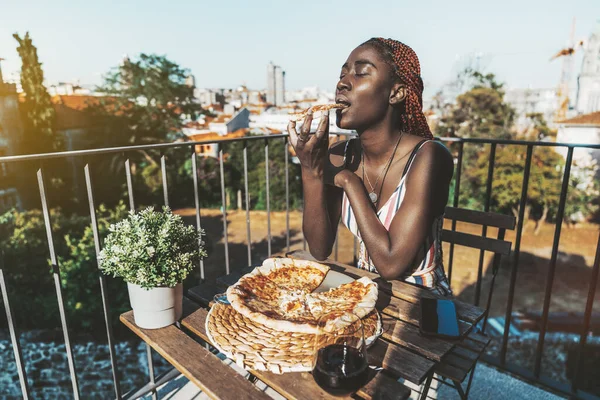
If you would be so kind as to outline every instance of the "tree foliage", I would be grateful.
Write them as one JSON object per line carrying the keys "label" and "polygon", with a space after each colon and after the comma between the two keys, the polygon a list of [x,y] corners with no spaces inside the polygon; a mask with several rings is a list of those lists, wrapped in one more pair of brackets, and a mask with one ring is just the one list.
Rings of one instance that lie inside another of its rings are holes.
{"label": "tree foliage", "polygon": [[[4,269],[7,281],[8,295],[12,305],[18,305],[19,312],[13,315],[20,329],[52,329],[60,326],[56,294],[50,264],[46,234],[43,216],[40,210],[21,212],[12,210],[0,216],[0,247],[4,252]],[[60,209],[52,209],[50,214],[63,291],[63,296],[69,327],[76,332],[87,332],[93,334],[104,334],[102,303],[99,285],[99,272],[96,258],[94,240],[89,217],[72,215],[67,217]],[[115,319],[112,326],[118,326],[116,318],[128,308],[127,290],[123,281],[107,278],[108,297]],[[124,218],[127,214],[126,205],[120,204],[112,210],[100,205],[97,213],[100,238],[106,237],[109,225]]]}
{"label": "tree foliage", "polygon": [[24,118],[24,136],[20,141],[20,153],[25,154],[42,152],[57,151],[61,149],[61,141],[55,131],[55,114],[50,97],[43,83],[44,77],[42,66],[38,58],[37,52],[28,31],[22,39],[16,32],[13,36],[19,44],[17,50],[22,62],[20,78],[25,96],[21,108]]}
{"label": "tree foliage", "polygon": [[[436,128],[436,134],[440,136],[450,136],[484,138],[510,138],[509,132],[514,122],[515,112],[504,100],[503,84],[498,82],[494,74],[483,74],[479,71],[467,70],[465,74],[470,75],[472,84],[469,90],[459,95],[453,104],[438,104],[437,107],[442,110],[442,117]],[[440,102],[441,96],[437,97]]]}

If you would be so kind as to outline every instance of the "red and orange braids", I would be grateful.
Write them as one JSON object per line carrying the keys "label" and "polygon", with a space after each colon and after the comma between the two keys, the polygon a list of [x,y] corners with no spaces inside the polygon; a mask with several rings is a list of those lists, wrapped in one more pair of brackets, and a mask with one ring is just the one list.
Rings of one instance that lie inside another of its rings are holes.
{"label": "red and orange braids", "polygon": [[433,137],[425,116],[422,110],[422,95],[424,86],[420,73],[420,64],[417,56],[412,48],[396,40],[381,38],[373,38],[362,44],[365,45],[370,45],[376,48],[394,70],[396,77],[407,87],[407,95],[404,102],[405,112],[401,114],[402,126],[404,130],[417,135],[432,139]]}

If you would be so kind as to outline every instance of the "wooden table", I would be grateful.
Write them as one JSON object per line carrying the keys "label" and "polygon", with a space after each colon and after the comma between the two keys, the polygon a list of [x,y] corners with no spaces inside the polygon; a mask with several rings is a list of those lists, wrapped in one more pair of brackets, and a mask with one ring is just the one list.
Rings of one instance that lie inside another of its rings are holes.
{"label": "wooden table", "polygon": [[[381,338],[368,350],[369,364],[380,368],[378,372],[373,371],[369,383],[355,394],[362,399],[392,398],[403,399],[410,397],[410,389],[398,382],[398,377],[417,384],[425,383],[422,396],[426,395],[434,372],[459,374],[470,368],[477,360],[488,342],[487,338],[472,332],[472,328],[483,316],[485,310],[459,301],[455,302],[460,321],[461,339],[457,340],[424,337],[419,333],[418,324],[420,297],[436,297],[428,291],[399,281],[385,282],[378,275],[336,262],[326,262],[333,269],[356,278],[367,276],[379,284],[379,298],[376,307],[382,314],[384,332]],[[266,394],[223,362],[198,342],[198,338],[208,342],[205,326],[209,304],[216,293],[222,292],[252,268],[245,268],[238,272],[219,278],[216,285],[203,285],[190,289],[184,302],[184,315],[179,326],[174,325],[155,330],[147,330],[137,327],[133,321],[132,311],[122,314],[121,321],[159,353],[185,376],[211,397],[217,399],[256,399],[269,398]],[[251,374],[288,399],[334,399],[315,383],[310,373],[288,373],[280,375],[263,371],[251,371]],[[308,259],[313,258],[306,252],[300,251],[286,256]]]}

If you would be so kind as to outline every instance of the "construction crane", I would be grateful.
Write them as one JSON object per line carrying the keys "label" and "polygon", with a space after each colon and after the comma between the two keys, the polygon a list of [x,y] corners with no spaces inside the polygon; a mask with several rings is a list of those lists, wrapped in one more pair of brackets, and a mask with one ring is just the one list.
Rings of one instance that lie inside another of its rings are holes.
{"label": "construction crane", "polygon": [[562,58],[561,80],[557,89],[558,106],[555,115],[555,122],[561,121],[565,119],[569,106],[569,85],[572,73],[574,60],[574,55],[578,48],[583,47],[584,41],[580,39],[576,45],[574,38],[575,32],[575,18],[573,18],[569,42],[567,47],[563,48],[551,57],[550,61],[560,58]]}

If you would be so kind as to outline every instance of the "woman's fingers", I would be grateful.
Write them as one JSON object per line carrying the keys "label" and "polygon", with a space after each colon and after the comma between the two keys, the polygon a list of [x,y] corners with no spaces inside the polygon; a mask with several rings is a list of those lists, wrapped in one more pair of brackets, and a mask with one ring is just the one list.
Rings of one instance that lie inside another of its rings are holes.
{"label": "woman's fingers", "polygon": [[313,114],[312,110],[309,110],[300,129],[300,133],[299,140],[306,141],[308,140],[310,132],[310,130],[313,118]]}
{"label": "woman's fingers", "polygon": [[325,110],[327,111],[323,111],[316,133],[316,136],[319,141],[324,137],[328,136],[329,130],[329,111]]}
{"label": "woman's fingers", "polygon": [[295,149],[298,142],[298,134],[296,130],[296,122],[291,120],[288,124],[287,129],[289,136],[291,145],[292,145]]}

